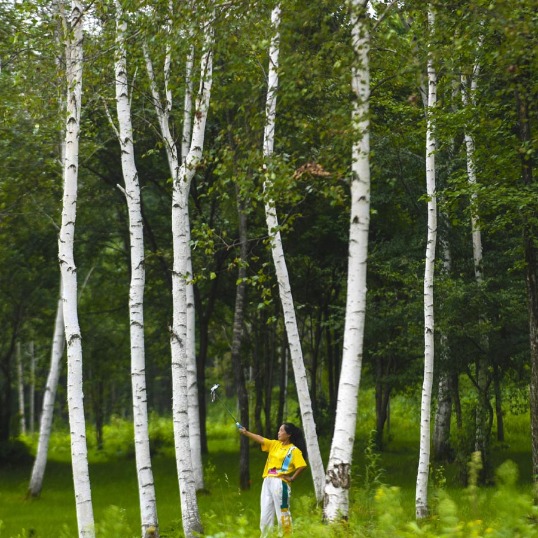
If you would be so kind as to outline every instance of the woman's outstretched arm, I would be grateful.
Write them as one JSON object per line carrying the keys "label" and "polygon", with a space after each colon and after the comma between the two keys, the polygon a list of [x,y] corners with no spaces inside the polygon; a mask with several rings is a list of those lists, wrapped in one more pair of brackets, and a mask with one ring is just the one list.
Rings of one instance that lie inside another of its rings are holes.
{"label": "woman's outstretched arm", "polygon": [[249,431],[244,427],[240,427],[238,431],[243,435],[251,439],[257,443],[261,445],[264,441],[264,437],[257,434],[255,434]]}

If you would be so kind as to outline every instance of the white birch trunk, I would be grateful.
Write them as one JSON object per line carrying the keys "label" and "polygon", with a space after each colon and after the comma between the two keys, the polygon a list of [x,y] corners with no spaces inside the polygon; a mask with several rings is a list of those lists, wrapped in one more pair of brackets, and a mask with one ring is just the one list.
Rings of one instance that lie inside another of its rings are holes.
{"label": "white birch trunk", "polygon": [[50,362],[50,366],[43,398],[38,444],[30,481],[28,492],[29,497],[39,497],[42,489],[47,460],[48,449],[52,427],[55,398],[59,379],[61,371],[61,361],[65,346],[62,291],[60,283],[60,298],[58,302],[55,320]]}
{"label": "white birch trunk", "polygon": [[16,347],[16,358],[17,374],[18,396],[19,418],[20,432],[22,435],[26,435],[26,422],[25,409],[24,386],[23,364],[22,357],[21,346],[20,342],[17,342]]}
{"label": "white birch trunk", "polygon": [[145,266],[143,224],[141,209],[141,195],[134,153],[134,147],[128,84],[125,39],[127,24],[119,1],[116,1],[116,45],[115,78],[117,114],[119,129],[117,133],[121,151],[121,160],[129,218],[131,271],[129,302],[131,351],[131,372],[135,449],[141,521],[141,534],[143,538],[159,537],[155,489],[151,462],[148,421],[145,361],[144,312]]}
{"label": "white birch trunk", "polygon": [[[482,334],[480,343],[485,352],[480,353],[476,365],[476,380],[479,397],[476,416],[475,451],[481,451],[483,467],[486,468],[488,463],[488,420],[487,413],[489,396],[488,392],[489,380],[489,362],[488,358],[489,340],[487,334]],[[477,195],[475,189],[477,182],[475,158],[475,145],[474,138],[466,125],[464,134],[466,149],[466,158],[468,182],[472,190],[470,201],[471,227],[475,280],[480,288],[484,282],[483,253],[481,230],[477,204]],[[462,102],[464,107],[475,104],[475,98],[477,87],[477,82],[480,68],[478,62],[476,62],[469,82],[466,76],[462,75],[461,79],[462,91]],[[484,327],[485,317],[481,312],[479,324]],[[479,41],[479,49],[482,44],[482,37]]]}
{"label": "white birch trunk", "polygon": [[71,439],[71,453],[79,538],[93,538],[95,534],[87,454],[86,431],[84,412],[83,393],[82,344],[78,318],[77,299],[77,275],[73,249],[74,243],[77,204],[79,140],[82,88],[83,52],[83,6],[78,0],[72,0],[69,17],[63,17],[66,28],[66,41],[67,109],[62,220],[59,238],[59,259],[62,277],[63,307],[68,368],[67,377],[67,393]]}
{"label": "white birch trunk", "polygon": [[[187,301],[187,331],[186,335],[187,359],[187,390],[189,425],[189,435],[191,450],[191,458],[197,491],[204,490],[203,466],[201,448],[201,435],[197,377],[196,348],[195,313],[194,287],[190,278],[186,286]],[[183,124],[181,153],[183,163],[188,155],[192,132],[192,75],[194,59],[194,48],[190,47],[186,62],[185,77],[185,90]],[[193,272],[190,242],[188,248],[187,273],[192,278]],[[188,227],[187,233],[190,238],[190,221],[188,211],[188,204],[186,204],[185,222]]]}
{"label": "white birch trunk", "polygon": [[358,410],[358,397],[362,364],[367,286],[366,278],[367,274],[368,238],[370,216],[369,115],[370,80],[369,67],[369,36],[367,24],[366,0],[352,0],[352,44],[356,61],[352,69],[352,88],[356,98],[353,103],[352,120],[355,136],[352,151],[351,205],[350,218],[347,292],[343,352],[334,430],[326,476],[324,506],[324,518],[328,521],[334,521],[338,518],[347,518],[349,511],[349,495],[352,457]]}
{"label": "white birch trunk", "polygon": [[[480,223],[477,208],[477,196],[476,192],[472,192],[471,197],[471,223],[474,265],[475,278],[478,284],[482,284],[483,280],[483,253]],[[468,179],[469,185],[474,188],[477,183],[475,159],[475,147],[474,138],[467,127],[465,129],[466,160]],[[462,86],[462,101],[465,108],[471,103],[470,102],[474,104],[474,96],[476,93],[479,68],[478,64],[475,64],[469,85],[466,77],[463,74],[461,78]]]}
{"label": "white birch trunk", "polygon": [[[421,405],[420,439],[419,460],[416,485],[415,509],[417,519],[422,519],[428,516],[428,485],[430,454],[430,430],[434,359],[434,303],[433,292],[435,256],[437,233],[437,219],[435,154],[436,144],[432,112],[436,104],[436,92],[437,80],[431,52],[428,56],[428,104],[426,112],[427,118],[426,147],[426,176],[428,203],[427,245],[426,249],[424,283],[424,342],[425,346],[424,371]],[[432,34],[435,20],[431,5],[428,10],[428,22]]]}
{"label": "white birch trunk", "polygon": [[[282,306],[295,379],[303,426],[317,501],[321,502],[323,495],[324,469],[319,447],[306,374],[288,272],[283,249],[275,203],[270,194],[266,195],[265,210],[268,233],[271,238],[271,246]],[[273,153],[278,83],[279,28],[280,18],[280,4],[272,10],[271,22],[275,32],[271,41],[266,109],[266,121],[264,133],[263,152],[265,161],[268,161]],[[264,191],[270,193],[271,185],[269,174],[265,174]]]}
{"label": "white birch trunk", "polygon": [[[60,277],[60,290],[55,320],[51,350],[50,365],[43,398],[38,444],[28,490],[27,497],[39,497],[42,489],[48,454],[48,449],[52,428],[56,393],[61,372],[61,362],[65,348],[65,333],[63,313],[63,295],[62,282]],[[66,142],[65,131],[62,130],[60,137],[60,163],[65,163],[65,146]],[[59,43],[61,39],[61,29],[59,26],[55,35]],[[63,115],[65,105],[64,99],[61,99],[60,110]],[[61,71],[61,61],[58,57],[56,61],[58,71]],[[57,3],[54,9],[58,9]],[[61,181],[65,181],[63,175]],[[66,173],[64,168],[62,174]]]}

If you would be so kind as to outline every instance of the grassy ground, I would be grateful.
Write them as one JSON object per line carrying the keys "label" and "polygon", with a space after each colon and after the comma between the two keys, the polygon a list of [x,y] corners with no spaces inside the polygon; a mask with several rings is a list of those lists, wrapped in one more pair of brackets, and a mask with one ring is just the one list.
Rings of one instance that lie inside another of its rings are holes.
{"label": "grassy ground", "polygon": [[[357,440],[357,448],[353,471],[352,508],[348,524],[328,529],[320,523],[321,512],[314,502],[311,479],[306,473],[294,486],[292,508],[296,537],[336,536],[448,536],[536,536],[533,525],[514,531],[521,518],[512,510],[517,523],[510,523],[512,531],[507,531],[505,522],[498,522],[506,498],[515,505],[518,498],[523,513],[529,512],[530,486],[530,439],[527,416],[511,416],[507,422],[507,443],[494,446],[492,457],[496,467],[506,460],[513,460],[519,467],[519,476],[509,490],[493,487],[476,490],[462,486],[460,479],[463,464],[432,468],[430,493],[436,516],[419,529],[414,527],[414,495],[418,453],[417,409],[406,398],[394,402],[391,429],[385,449],[381,454],[370,450],[368,443],[373,416],[368,410],[373,409],[366,393],[361,404],[362,411]],[[26,501],[25,496],[31,469],[30,464],[0,468],[0,538],[11,538],[33,536],[40,538],[77,536],[68,439],[66,434],[58,433],[53,438],[41,499]],[[223,416],[210,416],[209,437],[210,454],[204,460],[206,491],[199,495],[199,507],[206,535],[214,537],[258,536],[260,476],[266,456],[253,446],[251,454],[252,488],[244,493],[238,489],[238,462],[239,440],[233,424]],[[139,522],[136,477],[129,425],[118,422],[105,431],[106,451],[98,452],[90,445],[90,472],[97,533],[100,537],[128,538],[138,535]],[[153,417],[152,438],[158,440],[158,453],[153,462],[161,535],[165,538],[182,536],[179,498],[174,459],[171,450],[171,425],[169,420]],[[328,439],[322,436],[321,443],[325,460],[327,455]],[[504,534],[495,535],[495,524]]]}

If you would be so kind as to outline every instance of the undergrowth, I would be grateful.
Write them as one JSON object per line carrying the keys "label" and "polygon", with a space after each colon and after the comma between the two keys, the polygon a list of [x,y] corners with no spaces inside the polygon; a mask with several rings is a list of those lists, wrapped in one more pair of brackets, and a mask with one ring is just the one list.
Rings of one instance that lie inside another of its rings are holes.
{"label": "undergrowth", "polygon": [[[538,512],[533,503],[530,476],[527,466],[519,478],[520,464],[530,458],[528,443],[528,414],[507,416],[506,427],[510,442],[494,447],[496,469],[494,486],[480,487],[478,480],[481,462],[475,456],[466,462],[467,485],[458,484],[454,464],[432,465],[429,485],[430,517],[417,523],[414,516],[414,490],[418,456],[415,437],[417,428],[409,401],[395,401],[392,405],[392,433],[386,439],[384,452],[377,451],[374,434],[365,428],[373,416],[369,402],[362,402],[364,412],[358,429],[350,492],[350,510],[347,520],[328,524],[323,522],[322,509],[315,503],[311,482],[306,476],[295,485],[291,504],[296,538],[397,538],[402,537],[479,538],[538,537]],[[237,485],[239,440],[235,426],[224,416],[216,416],[208,424],[209,456],[204,459],[205,492],[199,496],[198,503],[206,538],[258,537],[260,477],[266,456],[255,447],[251,452],[251,490],[242,492]],[[0,527],[0,538],[67,538],[76,535],[73,496],[69,464],[69,432],[58,430],[51,436],[50,461],[41,500],[23,501],[30,468],[27,462],[4,470],[0,482]],[[98,451],[89,433],[90,471],[94,501],[97,538],[133,538],[140,535],[132,434],[132,424],[118,418],[105,427],[103,449]],[[166,417],[151,416],[150,431],[161,538],[178,538],[182,536],[180,507],[173,449],[172,421]],[[35,437],[21,439],[35,451]],[[321,440],[325,458],[327,445]]]}

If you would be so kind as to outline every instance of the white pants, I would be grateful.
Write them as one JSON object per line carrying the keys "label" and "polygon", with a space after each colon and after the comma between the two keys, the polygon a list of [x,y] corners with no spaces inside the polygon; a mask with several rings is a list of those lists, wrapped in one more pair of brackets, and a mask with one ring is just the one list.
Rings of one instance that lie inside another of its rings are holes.
{"label": "white pants", "polygon": [[[289,502],[291,495],[291,487],[280,478],[272,477],[268,477],[263,480],[261,495],[261,502],[260,525],[262,536],[266,536],[270,532],[274,525],[274,520],[276,516],[279,527],[283,526],[281,518],[283,504],[287,507],[289,514]],[[290,525],[291,523],[291,513],[290,515]]]}

